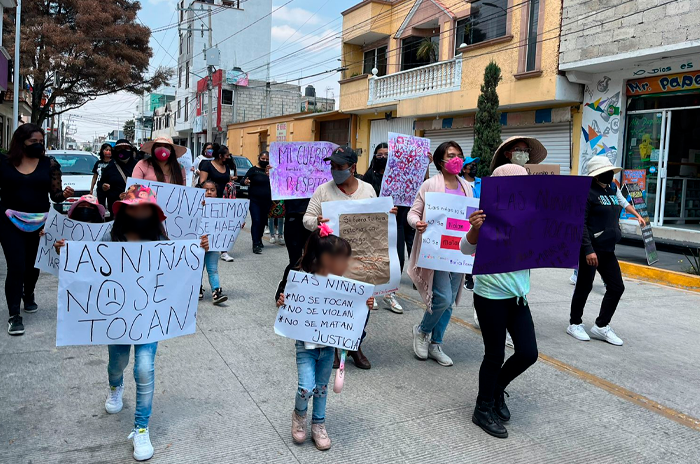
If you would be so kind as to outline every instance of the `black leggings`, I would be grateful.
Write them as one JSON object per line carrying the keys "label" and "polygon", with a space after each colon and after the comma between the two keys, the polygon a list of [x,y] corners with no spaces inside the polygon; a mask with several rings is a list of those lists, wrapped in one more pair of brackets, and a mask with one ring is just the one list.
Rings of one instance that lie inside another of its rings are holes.
{"label": "black leggings", "polygon": [[311,234],[303,225],[303,212],[296,214],[289,214],[285,217],[284,228],[284,237],[289,259],[289,263],[285,269],[282,279],[275,295],[275,302],[279,298],[279,294],[283,292],[285,288],[289,272],[297,267],[303,253],[306,242]]}
{"label": "black leggings", "polygon": [[263,245],[262,240],[265,227],[267,224],[269,211],[271,207],[271,200],[267,199],[254,199],[250,198],[251,230],[251,234],[254,247]]}
{"label": "black leggings", "polygon": [[579,259],[579,269],[577,281],[572,300],[570,316],[570,324],[581,324],[585,306],[591,290],[597,269],[607,287],[601,305],[600,312],[595,324],[599,327],[605,327],[610,323],[625,289],[619,264],[614,252],[596,252],[598,259],[598,269],[587,264],[585,253],[582,252]]}
{"label": "black leggings", "polygon": [[397,223],[397,248],[401,272],[403,272],[406,254],[406,249],[409,259],[415,236],[415,230],[408,224],[407,215],[411,207],[399,206],[396,217]]}
{"label": "black leggings", "polygon": [[20,314],[20,305],[23,294],[33,295],[40,272],[34,265],[40,241],[39,231],[29,233],[20,231],[7,217],[3,212],[0,216],[0,240],[5,255],[7,270],[5,285],[5,293],[10,317]]}
{"label": "black leggings", "polygon": [[[479,374],[479,384],[478,401],[490,402],[516,378],[537,361],[538,355],[534,326],[528,304],[524,301],[513,298],[502,300],[492,300],[474,294],[474,307],[477,313],[484,343],[485,352]],[[504,364],[505,350],[506,328],[511,335],[515,348],[515,352]]]}

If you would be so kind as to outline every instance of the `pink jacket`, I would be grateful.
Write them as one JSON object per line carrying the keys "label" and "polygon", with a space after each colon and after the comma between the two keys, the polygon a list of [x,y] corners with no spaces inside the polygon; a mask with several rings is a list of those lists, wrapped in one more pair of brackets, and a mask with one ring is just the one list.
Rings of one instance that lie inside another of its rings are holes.
{"label": "pink jacket", "polygon": [[[434,270],[417,267],[416,263],[420,254],[422,238],[419,232],[413,244],[408,266],[408,274],[415,285],[423,301],[427,307],[427,311],[431,312],[433,294],[432,289],[433,284]],[[425,220],[425,194],[428,192],[438,192],[445,193],[445,183],[443,173],[439,173],[425,181],[422,185],[411,209],[408,214],[407,219],[409,225],[415,229],[417,222]],[[462,177],[457,177],[467,197],[473,197],[473,192],[471,187]],[[463,274],[456,300],[456,303],[459,303],[464,283],[464,276]]]}
{"label": "pink jacket", "polygon": [[[146,180],[153,181],[157,181],[156,174],[153,167],[145,160],[140,160],[135,166],[132,175],[133,178]],[[187,186],[187,176],[184,169],[181,166],[182,172],[183,181],[182,185]],[[165,183],[172,183],[170,177],[171,177],[169,173],[164,173]]]}

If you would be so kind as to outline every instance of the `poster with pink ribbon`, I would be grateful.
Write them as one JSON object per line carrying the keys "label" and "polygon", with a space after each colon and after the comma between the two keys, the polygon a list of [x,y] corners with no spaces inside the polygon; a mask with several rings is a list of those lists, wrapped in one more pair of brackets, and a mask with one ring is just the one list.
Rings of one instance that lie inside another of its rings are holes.
{"label": "poster with pink ribbon", "polygon": [[389,153],[385,172],[383,178],[380,195],[382,197],[392,197],[395,206],[412,206],[418,191],[424,180],[430,161],[430,139],[390,132],[388,136]]}

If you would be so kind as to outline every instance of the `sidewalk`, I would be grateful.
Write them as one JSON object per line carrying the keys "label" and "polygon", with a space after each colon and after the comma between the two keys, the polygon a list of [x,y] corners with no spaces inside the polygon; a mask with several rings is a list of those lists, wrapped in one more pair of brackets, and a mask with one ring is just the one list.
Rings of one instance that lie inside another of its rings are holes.
{"label": "sidewalk", "polygon": [[[700,345],[696,341],[700,328],[700,294],[625,279],[627,290],[612,324],[626,344],[618,348],[598,341],[578,342],[565,333],[572,288],[567,270],[534,270],[530,300],[542,359],[508,388],[512,418],[507,441],[491,438],[470,422],[483,347],[479,333],[471,328],[472,304],[469,292],[455,311],[443,345],[456,364],[446,369],[431,361],[419,362],[412,354],[411,327],[423,316],[418,297],[405,276],[400,294],[406,313],[398,316],[384,309],[372,312],[364,349],[373,366],[369,371],[357,370],[350,360],[343,393],[329,395],[327,425],[334,444],[329,453],[318,452],[309,441],[300,447],[291,442],[290,429],[296,378],[293,342],[273,334],[273,293],[286,262],[286,250],[269,243],[260,257],[250,253],[250,236],[242,233],[232,263],[219,263],[223,287],[231,298],[226,307],[213,307],[209,296],[199,306],[197,334],[160,343],[156,363],[156,388],[150,433],[156,450],[152,463],[505,463],[700,463],[700,414]],[[117,415],[106,415],[103,404],[107,390],[105,346],[55,348],[56,278],[42,274],[39,313],[24,316],[27,335],[15,339],[0,333],[0,459],[1,463],[134,463],[127,437],[132,425],[135,389],[130,365],[125,376],[125,409]],[[597,280],[583,319],[588,326],[594,321],[604,288]],[[0,259],[0,278],[4,280],[4,260]],[[3,300],[0,313],[8,314]]]}

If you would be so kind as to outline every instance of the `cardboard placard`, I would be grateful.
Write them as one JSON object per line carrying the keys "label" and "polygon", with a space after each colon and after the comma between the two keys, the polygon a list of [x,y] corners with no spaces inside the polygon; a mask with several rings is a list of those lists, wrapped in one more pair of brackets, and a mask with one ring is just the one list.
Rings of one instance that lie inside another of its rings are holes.
{"label": "cardboard placard", "polygon": [[561,166],[558,164],[527,164],[524,166],[527,171],[529,175],[561,175]]}

